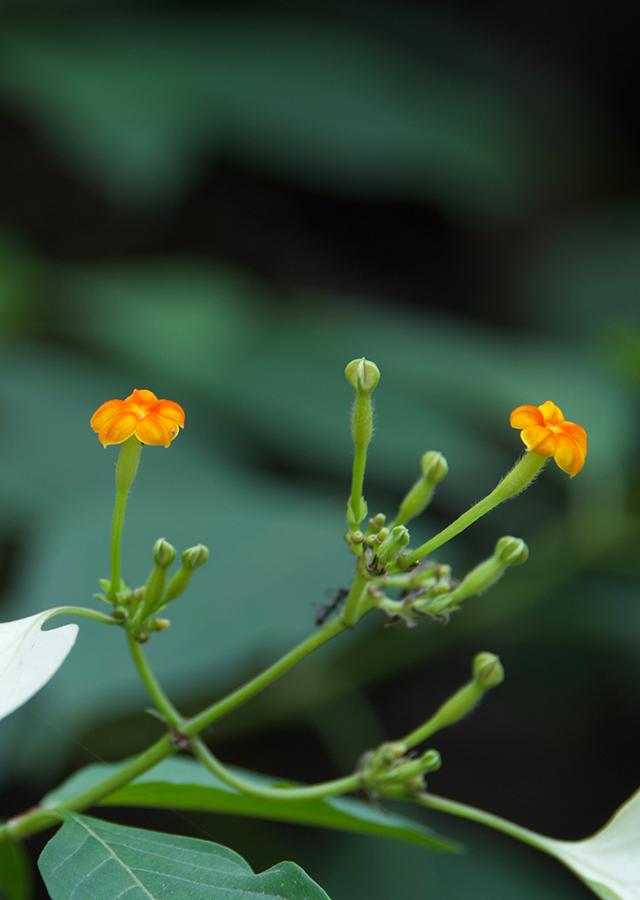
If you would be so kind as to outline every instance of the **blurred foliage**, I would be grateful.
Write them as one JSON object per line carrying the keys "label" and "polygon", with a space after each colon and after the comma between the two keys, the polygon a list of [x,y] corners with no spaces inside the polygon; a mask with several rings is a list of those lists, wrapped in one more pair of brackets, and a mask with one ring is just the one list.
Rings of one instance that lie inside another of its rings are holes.
{"label": "blurred foliage", "polygon": [[[202,540],[216,550],[186,596],[169,611],[173,626],[151,642],[148,655],[177,703],[190,710],[254,673],[313,627],[314,611],[350,577],[351,559],[342,538],[350,459],[345,362],[366,353],[382,370],[366,488],[371,511],[391,510],[415,478],[422,452],[441,449],[451,465],[432,508],[412,531],[422,539],[492,488],[522,448],[507,419],[513,406],[551,399],[590,433],[585,470],[572,482],[551,465],[535,487],[442,550],[458,576],[489,552],[499,535],[511,532],[528,540],[532,559],[442,629],[428,624],[411,632],[368,621],[219,726],[214,736],[231,762],[306,781],[347,771],[364,748],[411,728],[462,682],[475,650],[498,651],[507,663],[507,681],[473,718],[441,738],[445,767],[432,781],[435,789],[560,837],[585,837],[636,788],[640,685],[638,609],[640,479],[638,411],[640,348],[637,184],[623,191],[610,174],[638,171],[633,151],[582,85],[542,65],[468,14],[403,3],[285,3],[157,5],[70,1],[3,4],[0,115],[24,128],[34,156],[52,166],[58,181],[35,198],[29,167],[6,150],[16,203],[0,191],[0,558],[1,616],[8,619],[66,603],[87,603],[107,570],[114,450],[102,451],[87,423],[98,404],[145,386],[187,408],[187,429],[170,450],[146,449],[125,526],[124,572],[135,584],[147,577],[154,539],[163,535],[181,549]],[[11,813],[34,801],[70,766],[134,753],[157,728],[136,714],[146,703],[118,633],[86,622],[69,660],[42,694],[0,726],[0,776],[7,789]],[[287,830],[292,856],[337,900],[393,896],[399,871],[405,894],[448,898],[589,896],[552,862],[472,827],[447,821],[444,830],[471,845],[467,859],[437,859],[417,849],[319,835],[310,849]],[[355,207],[362,219],[389,211],[389,255],[397,242],[408,260],[429,253],[428,235],[448,235],[441,265],[454,288],[444,295],[426,266],[410,306],[384,302],[394,285],[380,276],[374,247],[360,268],[362,236],[348,231]],[[34,203],[51,229],[97,229],[96,221],[65,218],[67,191],[100,198],[126,250],[61,258],[18,213]],[[212,205],[206,186],[228,165],[255,195],[252,207],[233,196],[214,223],[206,253],[191,252],[171,231],[195,194]],[[211,818],[204,825],[261,869],[284,857],[278,833],[261,826],[245,832]],[[270,280],[242,265],[257,245],[296,261],[298,280]],[[312,221],[320,202],[336,239],[325,247]],[[224,234],[247,235],[240,252],[225,254]],[[248,212],[275,202],[259,228]]]}

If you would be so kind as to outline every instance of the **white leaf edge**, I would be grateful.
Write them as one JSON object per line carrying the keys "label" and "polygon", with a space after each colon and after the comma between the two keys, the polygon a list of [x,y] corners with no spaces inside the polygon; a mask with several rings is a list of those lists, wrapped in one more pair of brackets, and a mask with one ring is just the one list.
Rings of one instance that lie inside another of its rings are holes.
{"label": "white leaf edge", "polygon": [[63,611],[65,607],[57,607],[29,617],[0,624],[0,721],[29,700],[34,695],[51,679],[65,659],[75,642],[79,625],[69,624],[45,631],[41,630],[45,622],[53,616]]}
{"label": "white leaf edge", "polygon": [[587,839],[569,842],[538,836],[538,845],[561,861],[583,880],[591,890],[604,900],[640,900],[640,789],[618,809],[603,828]]}

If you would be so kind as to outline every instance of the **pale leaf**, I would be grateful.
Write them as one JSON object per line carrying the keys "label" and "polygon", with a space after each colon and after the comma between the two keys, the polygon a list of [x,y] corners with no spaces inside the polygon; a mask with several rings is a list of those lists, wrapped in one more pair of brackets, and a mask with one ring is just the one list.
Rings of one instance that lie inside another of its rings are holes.
{"label": "pale leaf", "polygon": [[78,627],[75,623],[42,632],[42,625],[61,608],[54,608],[26,618],[0,624],[0,719],[4,718],[27,701],[51,679],[68,654],[76,639]]}
{"label": "pale leaf", "polygon": [[640,789],[619,809],[602,829],[587,839],[571,842],[542,838],[540,845],[570,868],[603,900],[640,900]]}

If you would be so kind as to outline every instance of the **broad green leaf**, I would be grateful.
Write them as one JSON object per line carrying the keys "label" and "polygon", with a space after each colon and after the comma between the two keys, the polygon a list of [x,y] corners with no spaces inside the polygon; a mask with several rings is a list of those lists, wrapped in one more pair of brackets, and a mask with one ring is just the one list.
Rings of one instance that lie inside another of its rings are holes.
{"label": "broad green leaf", "polygon": [[33,881],[29,856],[23,844],[7,842],[0,845],[0,900],[30,900],[33,894]]}
{"label": "broad green leaf", "polygon": [[[349,797],[296,802],[251,797],[239,793],[222,782],[195,760],[180,757],[164,761],[148,772],[103,800],[100,805],[181,808],[288,821],[321,827],[376,835],[417,844],[433,850],[456,851],[460,849],[457,843],[438,836],[419,823],[407,818],[384,811],[371,804]],[[115,772],[113,766],[94,764],[81,770],[44,798],[43,804],[54,804],[90,787]],[[283,780],[234,769],[242,777],[267,787],[282,784]]]}
{"label": "broad green leaf", "polygon": [[[553,126],[544,119],[561,120],[569,132],[566,104],[554,83],[554,103],[539,101],[546,84],[536,72],[524,97],[504,87],[514,67],[499,45],[489,50],[503,59],[509,73],[498,77],[475,65],[477,46],[462,52],[463,60],[450,60],[394,37],[393,28],[351,28],[337,17],[267,12],[167,16],[146,11],[144,15],[113,17],[99,23],[76,22],[73,29],[55,27],[5,28],[1,44],[4,66],[0,75],[0,88],[4,101],[30,116],[59,154],[85,176],[118,198],[149,203],[175,201],[199,175],[206,159],[221,152],[304,183],[371,195],[428,199],[453,214],[486,218],[513,215],[534,204],[544,175],[557,184],[566,164],[558,148],[550,163],[543,133]],[[460,44],[454,22],[443,30],[436,18],[426,29],[444,33],[437,50]]]}
{"label": "broad green leaf", "polygon": [[79,815],[68,814],[62,827],[47,845],[39,858],[39,867],[52,900],[113,900],[126,894],[128,900],[251,900],[258,896],[271,900],[328,900],[327,894],[294,863],[283,862],[260,874],[254,874],[247,862],[232,850],[212,842],[122,826]]}
{"label": "broad green leaf", "polygon": [[51,609],[26,618],[0,624],[0,719],[5,717],[25,703],[51,679],[67,656],[75,642],[78,631],[77,624],[69,624],[43,632],[42,627],[59,609]]}
{"label": "broad green leaf", "polygon": [[559,859],[572,870],[603,900],[640,900],[640,789],[620,808],[600,831],[585,840],[573,842],[559,841],[544,837],[540,841],[540,846]]}

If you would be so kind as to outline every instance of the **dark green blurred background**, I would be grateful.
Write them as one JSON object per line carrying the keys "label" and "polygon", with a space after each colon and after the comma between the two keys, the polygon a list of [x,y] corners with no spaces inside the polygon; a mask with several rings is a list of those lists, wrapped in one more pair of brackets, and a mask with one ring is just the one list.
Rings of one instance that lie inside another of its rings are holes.
{"label": "dark green blurred background", "polygon": [[[500,653],[508,678],[475,715],[432,741],[445,760],[429,787],[559,838],[580,838],[599,827],[640,782],[640,663],[638,393],[640,384],[639,11],[624,3],[427,3],[331,0],[236,3],[5,0],[0,11],[0,491],[0,619],[16,618],[64,603],[86,604],[107,573],[114,448],[103,451],[87,423],[97,405],[140,387],[182,403],[188,427],[171,449],[146,449],[127,518],[124,572],[133,584],[146,578],[153,541],[163,535],[182,549],[201,540],[214,550],[189,594],[171,610],[172,628],[153,639],[148,652],[170,694],[189,712],[249,676],[312,629],[314,613],[350,577],[351,558],[342,538],[350,471],[346,362],[364,354],[378,363],[377,426],[366,484],[370,510],[392,512],[429,448],[443,451],[451,469],[416,536],[423,539],[491,489],[523,448],[507,419],[513,406],[552,399],[590,434],[586,469],[572,482],[552,464],[533,490],[476,525],[439,555],[461,575],[508,533],[528,541],[531,560],[442,628],[428,623],[412,631],[368,620],[219,726],[209,738],[223,760],[310,782],[348,772],[363,750],[416,726],[467,677],[471,658],[479,649]],[[502,837],[433,815],[424,820],[470,846],[465,860],[440,857],[412,847],[224,817],[107,812],[119,821],[210,837],[241,851],[256,869],[292,857],[337,900],[584,898],[590,893],[553,862]],[[140,712],[146,703],[118,633],[86,621],[71,657],[50,685],[0,727],[3,814],[15,814],[80,764],[134,754],[159,733],[158,722]]]}

